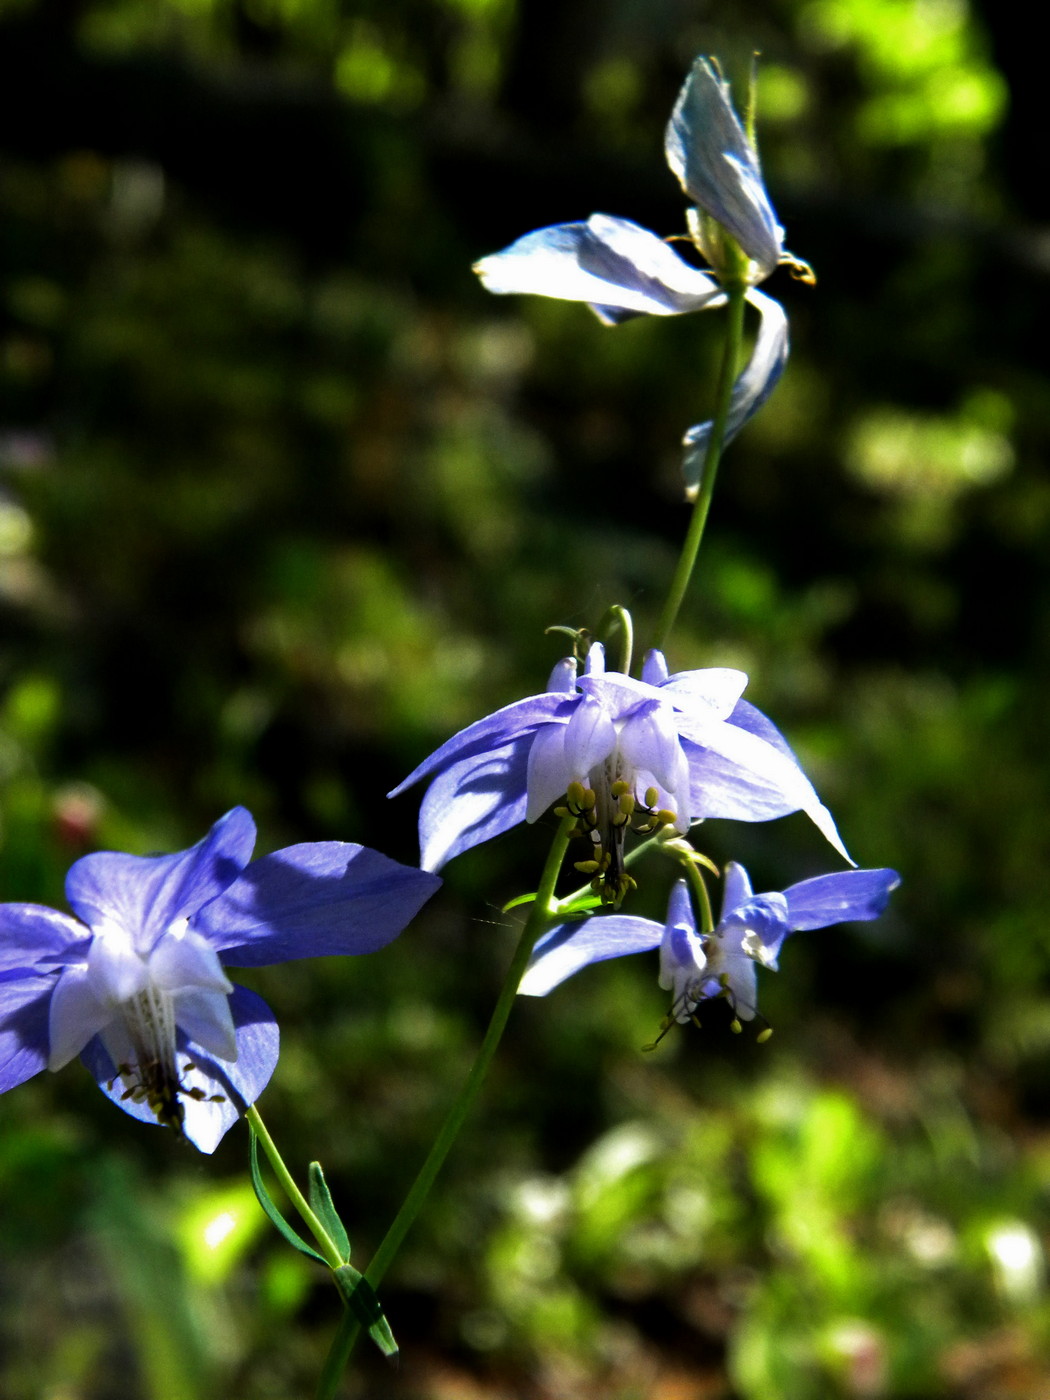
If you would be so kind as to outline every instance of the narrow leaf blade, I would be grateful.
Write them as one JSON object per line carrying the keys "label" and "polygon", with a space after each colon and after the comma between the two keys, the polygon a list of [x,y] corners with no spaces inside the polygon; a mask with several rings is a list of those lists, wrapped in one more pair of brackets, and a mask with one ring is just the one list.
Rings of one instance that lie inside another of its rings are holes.
{"label": "narrow leaf blade", "polygon": [[350,1256],[350,1243],[348,1235],[335,1207],[320,1164],[316,1161],[310,1163],[308,1179],[308,1197],[310,1205],[323,1224],[330,1238],[337,1248],[343,1261],[348,1263]]}
{"label": "narrow leaf blade", "polygon": [[262,1177],[259,1160],[257,1136],[249,1123],[250,1135],[250,1169],[252,1184],[257,1199],[264,1212],[282,1236],[298,1251],[316,1260],[326,1267],[327,1263],[320,1254],[300,1238],[284,1218],[270,1196]]}
{"label": "narrow leaf blade", "polygon": [[399,1348],[376,1294],[369,1283],[359,1271],[348,1264],[331,1271],[349,1310],[366,1329],[373,1342],[388,1359],[396,1358]]}

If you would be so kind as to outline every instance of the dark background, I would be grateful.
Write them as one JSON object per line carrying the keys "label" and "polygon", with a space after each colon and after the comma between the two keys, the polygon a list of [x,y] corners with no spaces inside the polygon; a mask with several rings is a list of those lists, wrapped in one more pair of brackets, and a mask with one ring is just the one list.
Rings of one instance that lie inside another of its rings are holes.
{"label": "dark background", "polygon": [[[255,811],[264,850],[298,839],[356,839],[414,861],[416,801],[382,795],[454,729],[541,686],[560,649],[546,625],[596,626],[609,602],[631,606],[644,643],[684,531],[677,442],[709,411],[721,324],[717,314],[604,328],[577,305],[485,296],[469,264],[534,227],[606,210],[670,235],[684,230],[684,201],[662,158],[662,128],[693,56],[715,52],[738,79],[760,48],[760,140],[767,182],[793,251],[816,267],[817,288],[771,278],[792,319],[793,358],[774,399],[728,454],[707,544],[671,650],[672,666],[739,665],[753,677],[748,694],[788,733],[861,864],[897,866],[905,883],[881,922],[794,938],[760,990],[773,1041],[731,1036],[719,1008],[645,1057],[664,1010],[653,966],[608,963],[516,1013],[487,1091],[383,1293],[405,1354],[396,1374],[362,1350],[347,1395],[633,1399],[1050,1396],[1044,1263],[1050,1147],[1046,712],[1050,421],[1044,328],[1050,257],[1044,58],[1015,6],[944,1],[400,0],[366,5],[324,0],[58,2],[0,6],[0,898],[58,903],[70,860],[98,846],[147,852],[189,845],[234,802]],[[0,1103],[0,1392],[17,1397],[282,1397],[309,1393],[338,1315],[335,1293],[265,1227],[251,1198],[241,1129],[207,1160],[112,1110],[77,1066],[22,1087]],[[455,861],[433,906],[383,954],[256,974],[283,1027],[283,1059],[260,1107],[296,1169],[321,1156],[364,1266],[473,1055],[513,941],[503,902],[534,885],[548,831],[521,830]],[[752,828],[714,823],[701,842],[717,859],[742,859],[765,890],[835,866],[805,819]],[[645,878],[636,908],[660,916],[666,876]]]}

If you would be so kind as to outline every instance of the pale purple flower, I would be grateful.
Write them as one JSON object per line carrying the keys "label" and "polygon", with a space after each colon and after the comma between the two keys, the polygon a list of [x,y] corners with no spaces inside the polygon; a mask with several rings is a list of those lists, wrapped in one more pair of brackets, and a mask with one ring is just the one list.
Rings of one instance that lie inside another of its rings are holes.
{"label": "pale purple flower", "polygon": [[775,970],[782,941],[794,931],[820,928],[841,922],[870,920],[882,913],[900,877],[891,869],[850,870],[804,880],[782,891],[754,895],[745,869],[733,861],[726,866],[721,917],[713,933],[701,934],[697,929],[687,882],[680,879],[672,889],[665,925],[637,916],[606,914],[556,925],[538,942],[518,990],[524,995],[543,996],[586,965],[628,954],[660,949],[659,987],[671,993],[669,1020],[688,1021],[704,999],[725,997],[740,1020],[752,1020],[756,1012],[756,964]]}
{"label": "pale purple flower", "polygon": [[715,668],[668,675],[663,655],[650,652],[640,680],[605,670],[603,648],[594,645],[589,653],[587,673],[578,678],[571,658],[558,664],[546,692],[517,701],[458,733],[418,766],[390,795],[395,796],[414,783],[429,777],[419,820],[422,868],[435,871],[456,855],[525,821],[533,822],[553,804],[572,797],[590,831],[604,886],[618,896],[626,831],[663,825],[684,834],[693,822],[710,817],[759,822],[804,810],[838,851],[847,857],[834,823],[781,734],[767,718],[740,697],[748,678],[738,670]]}
{"label": "pale purple flower", "polygon": [[[771,273],[783,256],[783,235],[763,185],[757,156],[732,106],[727,86],[707,59],[699,58],[683,85],[666,131],[665,152],[669,165],[695,206],[686,213],[690,237],[714,269],[713,277],[686,262],[659,236],[625,218],[599,213],[584,221],[558,225],[530,232],[505,249],[479,260],[474,267],[486,289],[496,294],[525,293],[588,303],[603,322],[613,325],[639,315],[676,315],[722,305],[726,299],[720,279],[728,269],[748,284],[747,299],[760,313],[760,327],[752,357],[733,388],[724,441],[728,443],[767,400],[783,373],[789,350],[787,317],[778,303],[754,288]],[[712,425],[708,422],[691,427],[684,440],[687,497],[697,494]],[[729,233],[746,255],[743,271],[726,252],[724,236]]]}
{"label": "pale purple flower", "polygon": [[173,1127],[204,1152],[211,1152],[238,1116],[259,1097],[278,1058],[278,1029],[272,1013],[259,995],[229,981],[222,967],[254,967],[306,957],[363,953],[382,947],[396,937],[440,883],[436,876],[403,866],[364,846],[335,842],[298,844],[249,863],[255,839],[255,824],[244,807],[229,811],[196,846],[173,855],[144,857],[104,851],[79,859],[68,871],[65,894],[75,917],[35,904],[0,904],[0,1093],[47,1069],[59,1070],[79,1054],[106,1094],[132,1117]]}

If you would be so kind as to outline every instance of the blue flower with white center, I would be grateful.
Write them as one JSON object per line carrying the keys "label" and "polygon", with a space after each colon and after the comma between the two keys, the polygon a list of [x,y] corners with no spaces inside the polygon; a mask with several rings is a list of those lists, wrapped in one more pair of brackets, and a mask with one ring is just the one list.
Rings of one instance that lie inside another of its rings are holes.
{"label": "blue flower with white center", "polygon": [[590,835],[594,874],[606,898],[619,899],[626,887],[622,856],[627,829],[649,832],[662,825],[684,834],[692,822],[709,817],[759,822],[804,810],[839,852],[848,859],[833,821],[777,728],[741,696],[748,679],[743,672],[720,667],[669,675],[662,653],[650,652],[640,680],[605,670],[603,648],[592,646],[585,674],[577,679],[575,662],[568,658],[556,667],[546,692],[513,703],[453,736],[390,793],[391,798],[425,777],[431,780],[420,808],[421,868],[436,871],[453,857],[523,821],[532,822],[564,798]]}
{"label": "blue flower with white center", "polygon": [[[722,283],[731,279],[748,285],[747,300],[760,313],[760,326],[752,357],[733,388],[724,440],[727,444],[768,399],[785,368],[789,350],[787,317],[778,303],[754,289],[783,260],[800,267],[783,249],[783,235],[765,190],[756,154],[732,106],[727,85],[706,58],[698,58],[680,93],[665,134],[667,162],[695,206],[686,213],[690,238],[712,267],[714,277],[688,264],[657,235],[624,218],[594,213],[587,221],[557,225],[528,233],[504,250],[478,260],[474,268],[487,290],[496,294],[525,293],[588,303],[603,322],[613,325],[638,315],[676,315],[722,305],[726,298]],[[708,421],[691,428],[684,438],[687,498],[694,498],[698,490],[712,424]],[[743,253],[727,245],[726,234]]]}
{"label": "blue flower with white center", "polygon": [[668,1023],[689,1021],[703,999],[726,997],[738,1019],[752,1020],[756,1012],[756,963],[775,970],[782,941],[792,932],[878,918],[900,880],[893,869],[851,870],[804,880],[783,891],[754,895],[745,868],[732,862],[726,866],[721,919],[712,934],[698,933],[686,880],[679,880],[672,889],[665,925],[637,916],[608,914],[556,925],[538,942],[518,990],[524,995],[543,996],[588,964],[635,953],[660,949],[659,986],[672,994]]}
{"label": "blue flower with white center", "polygon": [[47,1067],[57,1071],[79,1054],[106,1094],[132,1117],[172,1127],[204,1152],[212,1152],[226,1131],[265,1088],[278,1058],[278,1030],[273,1015],[260,996],[229,981],[222,967],[254,967],[306,957],[364,953],[380,948],[396,937],[440,884],[438,878],[358,845],[334,842],[294,845],[250,863],[256,828],[250,814],[240,806],[225,814],[198,845],[173,855],[142,857],[107,851],[79,859],[67,872],[66,895],[75,917],[35,904],[0,904],[0,1093],[16,1086]]}

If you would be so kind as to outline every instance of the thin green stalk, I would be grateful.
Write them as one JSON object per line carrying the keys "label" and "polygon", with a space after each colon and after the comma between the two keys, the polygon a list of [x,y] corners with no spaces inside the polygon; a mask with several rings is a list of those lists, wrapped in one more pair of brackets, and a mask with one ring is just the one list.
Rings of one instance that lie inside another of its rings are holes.
{"label": "thin green stalk", "polygon": [[252,1105],[247,1110],[245,1116],[256,1136],[286,1196],[313,1235],[331,1269],[339,1268],[345,1261],[320,1220],[300,1191],[284,1162],[256,1107]]}
{"label": "thin green stalk", "polygon": [[[569,844],[569,835],[577,820],[571,815],[562,818],[546,861],[539,886],[474,1064],[398,1213],[363,1276],[375,1289],[397,1254],[399,1248],[419,1212],[478,1095],[506,1025],[522,977],[538,937],[553,917],[555,884]],[[316,1392],[317,1400],[334,1400],[339,1381],[360,1331],[360,1323],[346,1311],[325,1363]]]}
{"label": "thin green stalk", "polygon": [[715,413],[697,497],[682,550],[652,642],[653,649],[663,650],[675,623],[686,593],[698,554],[709,511],[724,441],[732,391],[742,343],[745,285],[727,287],[728,305],[725,343],[716,391]]}
{"label": "thin green stalk", "polygon": [[620,627],[621,637],[619,670],[624,674],[629,674],[631,669],[634,643],[633,623],[630,612],[620,604],[614,604],[609,609],[599,629],[600,635],[607,623]]}
{"label": "thin green stalk", "polygon": [[713,932],[715,926],[709,893],[702,873],[695,861],[690,861],[685,866],[686,874],[701,911],[701,933],[708,934]]}

